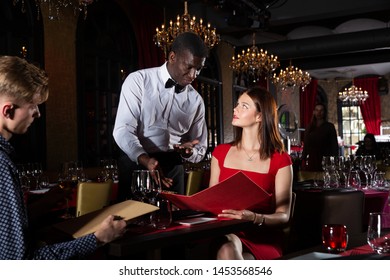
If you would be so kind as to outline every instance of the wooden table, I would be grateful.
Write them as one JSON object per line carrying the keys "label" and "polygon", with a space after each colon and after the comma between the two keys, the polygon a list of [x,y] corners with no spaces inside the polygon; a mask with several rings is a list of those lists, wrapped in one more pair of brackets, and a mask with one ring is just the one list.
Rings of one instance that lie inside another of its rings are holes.
{"label": "wooden table", "polygon": [[120,259],[143,257],[157,259],[162,258],[162,249],[170,250],[173,248],[180,248],[193,242],[199,242],[203,240],[209,240],[228,233],[240,231],[248,228],[253,227],[253,223],[249,221],[235,220],[217,220],[209,222],[190,226],[174,225],[164,230],[156,230],[150,226],[130,226],[128,231],[122,238],[112,242],[107,245],[106,252],[107,258]]}

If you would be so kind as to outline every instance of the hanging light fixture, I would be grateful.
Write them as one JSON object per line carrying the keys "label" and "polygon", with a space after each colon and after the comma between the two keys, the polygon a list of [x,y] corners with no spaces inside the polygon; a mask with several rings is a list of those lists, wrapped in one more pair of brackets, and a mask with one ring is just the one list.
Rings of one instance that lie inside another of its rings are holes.
{"label": "hanging light fixture", "polygon": [[349,101],[353,103],[363,103],[369,96],[367,91],[365,90],[361,90],[363,89],[354,85],[354,80],[352,77],[352,86],[348,88],[345,88],[344,91],[340,91],[338,95],[338,97],[342,102],[346,102]]}
{"label": "hanging light fixture", "polygon": [[210,23],[207,24],[207,26],[203,24],[203,20],[201,18],[198,22],[195,16],[191,18],[191,17],[188,13],[187,1],[184,1],[184,14],[181,16],[177,16],[176,22],[170,21],[169,27],[165,26],[165,21],[163,25],[162,23],[161,29],[156,28],[156,33],[153,38],[157,46],[163,49],[166,57],[174,40],[176,36],[184,32],[193,32],[200,36],[203,40],[208,48],[212,49],[211,48],[218,44],[220,40],[220,36],[216,33],[216,29],[211,27]]}
{"label": "hanging light fixture", "polygon": [[[48,16],[50,20],[60,19],[60,15],[62,10],[72,8],[76,16],[81,10],[84,14],[84,20],[87,16],[87,6],[93,3],[94,0],[35,0],[35,5],[37,9],[38,13],[38,17],[39,19],[40,4],[44,4],[48,6],[49,15]],[[26,11],[25,6],[25,0],[13,0],[13,4],[15,5],[21,2],[21,9],[23,13]]]}
{"label": "hanging light fixture", "polygon": [[279,86],[284,90],[291,88],[299,87],[303,90],[310,83],[311,79],[310,75],[309,73],[298,68],[293,66],[291,64],[284,70],[282,69],[279,74],[279,75],[274,74],[272,81],[274,84]]}
{"label": "hanging light fixture", "polygon": [[280,64],[277,57],[278,56],[270,55],[262,49],[259,50],[255,44],[255,34],[253,34],[253,43],[252,47],[248,48],[246,52],[242,49],[242,53],[237,55],[237,59],[234,55],[231,62],[229,66],[235,73],[240,74],[246,74],[251,79],[255,82],[257,80],[261,77],[265,75],[267,77],[271,75],[276,69]]}

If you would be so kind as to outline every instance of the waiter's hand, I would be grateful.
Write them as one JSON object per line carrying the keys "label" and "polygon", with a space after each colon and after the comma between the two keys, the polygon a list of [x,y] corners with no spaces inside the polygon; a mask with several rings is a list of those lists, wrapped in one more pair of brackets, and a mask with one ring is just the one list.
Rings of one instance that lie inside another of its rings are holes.
{"label": "waiter's hand", "polygon": [[175,151],[179,153],[183,158],[187,158],[191,156],[193,153],[193,147],[200,142],[198,141],[200,140],[194,140],[192,141],[179,144],[176,144],[173,146]]}
{"label": "waiter's hand", "polygon": [[171,187],[173,183],[173,179],[165,177],[157,159],[150,157],[146,154],[139,155],[138,162],[147,168],[147,170],[155,170],[159,171],[160,178],[162,183],[165,187],[169,188]]}

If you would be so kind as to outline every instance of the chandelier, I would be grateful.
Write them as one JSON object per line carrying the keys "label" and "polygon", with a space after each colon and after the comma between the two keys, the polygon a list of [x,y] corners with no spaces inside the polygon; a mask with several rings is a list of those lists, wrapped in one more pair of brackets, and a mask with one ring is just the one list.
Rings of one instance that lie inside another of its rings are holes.
{"label": "chandelier", "polygon": [[272,72],[276,70],[276,69],[280,64],[278,60],[277,56],[267,54],[267,51],[259,50],[255,44],[255,34],[253,34],[253,43],[252,47],[248,48],[246,52],[242,49],[242,53],[237,55],[236,59],[234,55],[231,62],[229,66],[232,70],[238,74],[245,74],[249,76],[254,82],[259,79],[263,75],[270,76]]}
{"label": "chandelier", "polygon": [[355,103],[361,103],[365,101],[369,96],[367,91],[363,90],[361,89],[363,88],[357,87],[354,84],[353,78],[352,80],[352,86],[348,88],[345,88],[344,91],[339,92],[338,97],[340,100],[344,102],[349,101]]}
{"label": "chandelier", "polygon": [[279,74],[279,75],[274,74],[272,81],[274,84],[279,86],[284,90],[291,88],[299,87],[303,90],[310,83],[311,79],[309,73],[291,65],[284,70],[282,69]]}
{"label": "chandelier", "polygon": [[184,1],[184,13],[181,17],[178,14],[176,22],[170,21],[169,27],[165,27],[165,22],[161,27],[161,31],[157,26],[156,33],[153,38],[154,42],[158,47],[162,48],[166,56],[169,51],[172,44],[176,36],[184,32],[193,32],[200,36],[203,40],[208,48],[212,49],[211,48],[218,44],[220,40],[220,36],[216,33],[216,29],[211,27],[210,23],[203,25],[203,20],[201,19],[197,21],[195,16],[191,18],[192,17],[188,14],[187,1]]}
{"label": "chandelier", "polygon": [[[38,19],[40,12],[40,5],[45,3],[48,7],[49,14],[48,16],[50,20],[60,19],[60,14],[63,9],[72,8],[76,16],[81,10],[84,14],[84,20],[87,16],[87,6],[93,3],[94,0],[35,0],[35,5],[37,9],[38,13]],[[21,1],[21,10],[24,14],[26,12],[25,5],[25,0],[13,0],[13,4],[15,5]]]}

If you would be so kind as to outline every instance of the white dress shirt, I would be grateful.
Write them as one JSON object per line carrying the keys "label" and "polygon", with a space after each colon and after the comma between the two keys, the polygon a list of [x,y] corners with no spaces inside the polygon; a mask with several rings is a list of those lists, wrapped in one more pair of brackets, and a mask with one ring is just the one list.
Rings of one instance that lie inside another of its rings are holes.
{"label": "white dress shirt", "polygon": [[174,93],[174,87],[165,89],[165,83],[170,78],[166,63],[159,67],[145,69],[139,70],[130,74],[123,83],[115,123],[113,134],[115,140],[118,145],[129,157],[132,161],[137,162],[138,157],[144,153],[151,153],[172,150],[174,144],[183,143],[194,140],[199,140],[199,144],[195,145],[192,156],[185,159],[191,162],[198,162],[203,159],[207,148],[207,128],[205,118],[205,108],[203,100],[199,93],[190,85],[186,86],[184,90],[180,93]]}

